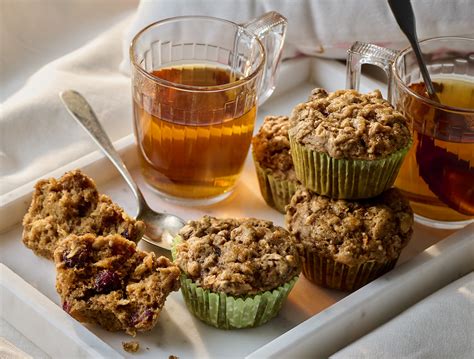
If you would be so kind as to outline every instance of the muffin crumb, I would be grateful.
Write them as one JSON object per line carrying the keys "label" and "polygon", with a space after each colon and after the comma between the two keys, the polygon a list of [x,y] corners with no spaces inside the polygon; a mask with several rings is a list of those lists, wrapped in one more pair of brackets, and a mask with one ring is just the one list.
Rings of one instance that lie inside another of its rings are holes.
{"label": "muffin crumb", "polygon": [[127,342],[122,342],[122,346],[124,350],[130,353],[135,353],[139,350],[140,346],[139,342],[137,341],[131,341]]}

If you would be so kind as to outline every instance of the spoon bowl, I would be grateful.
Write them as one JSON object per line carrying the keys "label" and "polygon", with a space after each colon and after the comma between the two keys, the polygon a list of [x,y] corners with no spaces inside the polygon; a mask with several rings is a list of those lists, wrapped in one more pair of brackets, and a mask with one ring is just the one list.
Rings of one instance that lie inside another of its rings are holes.
{"label": "spoon bowl", "polygon": [[73,90],[67,90],[60,93],[60,97],[62,101],[71,115],[83,128],[92,138],[104,153],[110,160],[122,176],[136,198],[138,206],[137,220],[141,220],[146,224],[146,228],[143,240],[165,252],[168,256],[170,253],[172,240],[185,223],[181,218],[171,214],[157,212],[150,208],[140,190],[136,184],[121,158],[116,151],[94,112],[91,106],[81,94]]}
{"label": "spoon bowl", "polygon": [[174,215],[156,212],[149,208],[138,213],[136,218],[142,221],[146,224],[146,228],[143,240],[153,245],[158,246],[167,250],[170,250],[173,239],[184,225],[184,221],[180,218]]}

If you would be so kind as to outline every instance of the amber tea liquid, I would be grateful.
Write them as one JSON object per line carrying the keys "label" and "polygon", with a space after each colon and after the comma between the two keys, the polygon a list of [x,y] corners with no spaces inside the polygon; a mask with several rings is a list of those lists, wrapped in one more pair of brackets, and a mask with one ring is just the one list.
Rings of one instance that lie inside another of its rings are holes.
{"label": "amber tea liquid", "polygon": [[[413,125],[413,146],[404,161],[396,182],[396,186],[403,189],[403,193],[408,197],[415,212],[424,217],[442,221],[462,221],[474,218],[474,117],[470,115],[464,115],[437,111],[427,106],[422,106],[419,100],[411,98],[400,105]],[[441,104],[468,109],[474,109],[474,83],[460,79],[446,78],[434,78],[433,80]],[[423,83],[411,84],[410,88],[422,96],[427,97]]]}
{"label": "amber tea liquid", "polygon": [[[174,197],[192,199],[204,199],[218,196],[232,189],[243,166],[250,145],[256,114],[256,96],[252,88],[230,88],[224,91],[178,91],[171,86],[166,85],[144,90],[142,97],[138,100],[134,97],[135,128],[143,174],[151,185],[160,192]],[[212,86],[229,84],[239,80],[243,77],[225,68],[203,65],[189,65],[185,66],[175,66],[154,71],[153,76],[178,84],[196,86]]]}

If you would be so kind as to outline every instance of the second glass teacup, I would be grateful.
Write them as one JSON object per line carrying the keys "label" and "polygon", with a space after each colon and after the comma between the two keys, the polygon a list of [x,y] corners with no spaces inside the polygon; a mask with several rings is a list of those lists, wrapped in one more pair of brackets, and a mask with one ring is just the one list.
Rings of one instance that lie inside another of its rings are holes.
{"label": "second glass teacup", "polygon": [[420,41],[420,47],[440,102],[435,102],[428,97],[414,52],[410,47],[399,52],[370,44],[356,42],[349,51],[348,60],[348,87],[358,89],[361,65],[370,64],[378,66],[385,70],[389,79],[388,96],[393,105],[405,115],[409,121],[414,143],[403,163],[395,184],[410,201],[418,221],[429,226],[454,229],[462,227],[474,221],[474,38],[454,37],[439,37]]}
{"label": "second glass teacup", "polygon": [[216,18],[191,16],[167,19],[150,25],[137,34],[131,44],[130,53],[132,68],[132,93],[134,105],[134,123],[142,170],[146,181],[164,197],[192,204],[207,204],[217,202],[230,194],[240,173],[247,155],[253,131],[258,102],[261,103],[273,93],[276,75],[286,31],[286,19],[278,13],[272,12],[243,25]]}

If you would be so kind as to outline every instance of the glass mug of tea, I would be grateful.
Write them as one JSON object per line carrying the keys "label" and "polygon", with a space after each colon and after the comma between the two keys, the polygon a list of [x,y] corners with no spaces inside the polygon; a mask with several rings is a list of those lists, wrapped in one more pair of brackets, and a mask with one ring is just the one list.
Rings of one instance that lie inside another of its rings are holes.
{"label": "glass mug of tea", "polygon": [[429,226],[441,228],[460,228],[474,221],[474,39],[458,37],[439,37],[421,41],[420,46],[440,103],[429,99],[414,53],[410,47],[400,52],[365,43],[355,43],[348,52],[347,73],[347,87],[357,89],[359,84],[361,64],[369,64],[379,66],[386,72],[388,79],[388,97],[390,102],[408,118],[413,140],[413,145],[403,163],[395,184],[410,201],[418,221]]}
{"label": "glass mug of tea", "polygon": [[130,49],[134,114],[134,126],[142,172],[148,184],[166,199],[173,199],[184,203],[200,205],[213,203],[225,198],[230,194],[241,171],[248,153],[256,116],[257,104],[267,99],[273,91],[287,26],[287,20],[275,11],[242,25],[218,18],[195,16],[171,18],[154,23],[143,29],[134,37]]}

